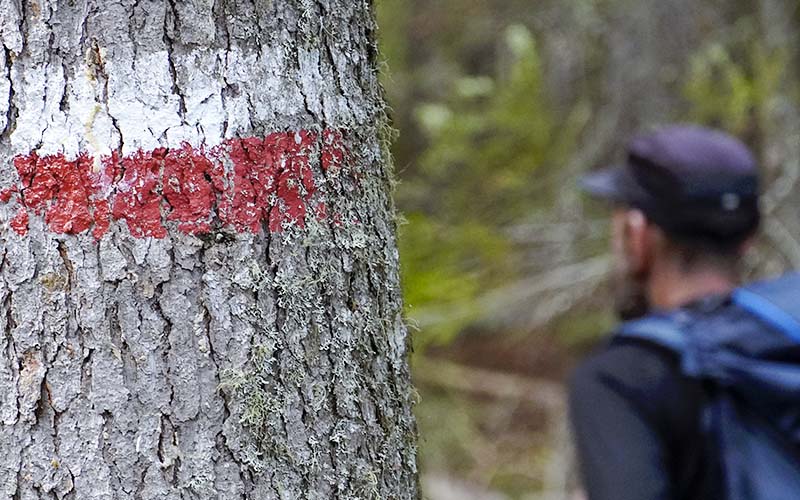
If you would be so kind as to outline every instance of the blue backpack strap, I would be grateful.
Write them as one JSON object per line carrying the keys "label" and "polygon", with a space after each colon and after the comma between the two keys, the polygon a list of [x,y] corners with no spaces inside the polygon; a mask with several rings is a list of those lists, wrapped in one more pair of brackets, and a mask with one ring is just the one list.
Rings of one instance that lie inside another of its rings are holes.
{"label": "blue backpack strap", "polygon": [[628,321],[621,324],[617,331],[616,336],[622,338],[630,338],[647,341],[671,350],[679,355],[684,353],[687,349],[688,342],[684,331],[680,323],[675,319],[668,316],[661,316],[651,315],[640,319]]}
{"label": "blue backpack strap", "polygon": [[755,283],[744,287],[737,288],[732,295],[734,303],[797,342],[800,342],[800,273],[789,273],[777,279]]}

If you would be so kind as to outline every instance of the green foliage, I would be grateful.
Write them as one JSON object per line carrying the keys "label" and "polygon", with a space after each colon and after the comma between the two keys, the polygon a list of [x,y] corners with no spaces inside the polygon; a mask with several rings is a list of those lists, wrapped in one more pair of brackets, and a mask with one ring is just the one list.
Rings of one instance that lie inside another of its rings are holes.
{"label": "green foliage", "polygon": [[693,121],[719,126],[740,135],[745,134],[764,123],[768,118],[769,108],[775,96],[779,94],[788,60],[788,52],[784,50],[769,50],[759,41],[743,49],[743,56],[737,59],[732,54],[732,49],[718,42],[714,42],[698,52],[691,60],[689,74],[684,90],[685,96],[692,103],[690,117]]}
{"label": "green foliage", "polygon": [[[475,407],[462,397],[442,391],[431,390],[415,408],[419,429],[421,444],[420,464],[424,469],[433,466],[442,467],[446,470],[468,471],[475,466],[475,449],[480,446],[481,435]],[[447,425],[442,425],[443,420],[447,420]]]}
{"label": "green foliage", "polygon": [[418,212],[408,216],[408,224],[400,230],[400,248],[401,262],[404,273],[404,292],[409,315],[423,332],[416,340],[417,350],[433,343],[447,343],[455,337],[461,329],[479,317],[477,299],[486,280],[486,274],[494,271],[503,272],[504,257],[509,254],[506,241],[484,226],[468,221],[452,226]]}
{"label": "green foliage", "polygon": [[517,25],[507,29],[505,39],[507,67],[497,78],[468,76],[454,80],[449,98],[445,102],[427,103],[417,108],[417,118],[428,137],[429,147],[421,153],[417,173],[404,181],[409,185],[407,191],[399,194],[406,201],[413,200],[415,205],[424,206],[426,213],[455,218],[450,222],[470,221],[497,226],[505,225],[529,214],[531,209],[545,206],[552,191],[544,188],[542,180],[565,162],[575,144],[580,125],[573,120],[567,122],[553,110],[542,77],[543,70],[534,39],[525,27]]}
{"label": "green foliage", "polygon": [[612,310],[604,308],[599,310],[576,310],[566,317],[560,318],[552,325],[553,329],[559,333],[558,339],[561,344],[571,349],[579,350],[595,343],[599,335],[607,335],[612,329],[617,320]]}
{"label": "green foliage", "polygon": [[[411,10],[402,2],[391,0],[381,0],[376,3],[377,15],[379,19],[387,21],[380,24],[381,53],[386,62],[381,68],[383,77],[387,80],[391,79],[386,86],[387,91],[396,95],[401,89],[397,85],[407,76],[408,56],[408,46],[406,42],[406,35]],[[388,69],[387,63],[392,69],[391,75]]]}
{"label": "green foliage", "polygon": [[407,215],[408,224],[400,230],[400,244],[405,293],[409,316],[424,328],[416,340],[417,347],[449,341],[464,326],[482,315],[478,300],[482,293],[513,276],[515,267],[514,257],[504,232],[504,226],[530,216],[548,205],[554,192],[547,183],[548,176],[567,161],[586,116],[579,113],[565,120],[552,109],[542,76],[543,69],[533,36],[525,26],[515,25],[506,29],[504,47],[498,76],[462,76],[453,81],[447,98],[440,102],[423,103],[415,108],[415,117],[426,136],[427,148],[421,152],[415,170],[407,173],[396,194]]}

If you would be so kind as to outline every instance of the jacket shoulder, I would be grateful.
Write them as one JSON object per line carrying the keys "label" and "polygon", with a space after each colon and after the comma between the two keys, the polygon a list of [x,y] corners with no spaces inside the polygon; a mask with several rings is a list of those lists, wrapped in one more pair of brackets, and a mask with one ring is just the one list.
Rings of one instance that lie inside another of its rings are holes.
{"label": "jacket shoulder", "polygon": [[680,372],[678,356],[668,349],[649,343],[633,339],[613,341],[589,356],[574,370],[569,382],[569,397],[571,406],[583,405],[604,404],[605,395],[612,393],[627,400],[632,411],[636,411],[654,419],[660,420],[679,409],[675,407],[676,400],[688,403],[686,395],[688,381]]}

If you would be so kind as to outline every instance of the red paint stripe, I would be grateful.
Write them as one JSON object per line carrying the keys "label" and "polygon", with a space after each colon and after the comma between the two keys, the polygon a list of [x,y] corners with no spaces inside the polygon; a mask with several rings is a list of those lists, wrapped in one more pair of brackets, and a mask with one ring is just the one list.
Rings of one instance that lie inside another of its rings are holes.
{"label": "red paint stripe", "polygon": [[[90,230],[98,240],[107,232],[112,221],[125,220],[132,236],[163,238],[168,234],[163,221],[178,221],[178,230],[192,234],[208,233],[216,222],[240,232],[259,232],[264,222],[270,231],[279,232],[284,224],[291,223],[304,228],[310,200],[317,190],[311,160],[318,151],[321,168],[326,172],[341,167],[347,156],[341,131],[326,130],[321,134],[304,130],[297,132],[272,133],[264,138],[253,137],[227,140],[219,146],[194,148],[187,144],[179,148],[142,151],[123,157],[116,154],[100,158],[99,163],[86,153],[70,161],[62,155],[39,156],[36,152],[15,157],[14,164],[20,176],[20,185],[0,190],[0,203],[18,203],[19,208],[11,223],[12,229],[21,235],[27,234],[29,214],[43,216],[50,231],[65,234],[77,234]],[[321,202],[310,212],[319,219],[327,218],[327,207]]]}
{"label": "red paint stripe", "polygon": [[28,230],[28,225],[29,219],[27,210],[23,207],[19,207],[17,212],[15,216],[11,219],[10,225],[13,230],[19,234],[23,236],[27,234]]}

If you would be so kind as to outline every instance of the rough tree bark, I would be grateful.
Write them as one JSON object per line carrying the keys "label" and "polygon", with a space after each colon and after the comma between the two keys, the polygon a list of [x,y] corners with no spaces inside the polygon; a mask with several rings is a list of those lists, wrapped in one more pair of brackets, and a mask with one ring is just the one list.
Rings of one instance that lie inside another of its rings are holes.
{"label": "rough tree bark", "polygon": [[383,100],[376,73],[375,27],[369,0],[120,0],[0,0],[0,397],[0,499],[174,499],[417,498],[415,434],[400,294]]}

